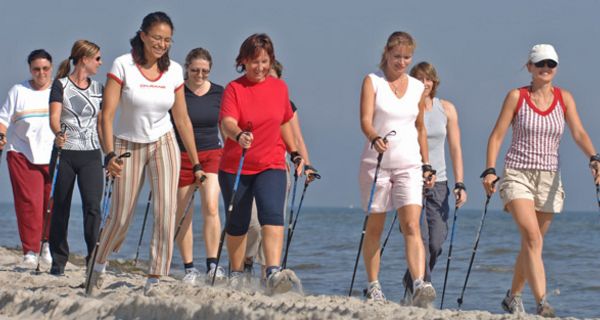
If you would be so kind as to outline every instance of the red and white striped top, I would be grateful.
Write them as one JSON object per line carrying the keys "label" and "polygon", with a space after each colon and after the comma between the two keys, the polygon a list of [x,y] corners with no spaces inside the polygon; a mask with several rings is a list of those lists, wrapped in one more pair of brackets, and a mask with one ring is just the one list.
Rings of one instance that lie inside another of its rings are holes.
{"label": "red and white striped top", "polygon": [[558,151],[562,135],[564,131],[565,117],[565,105],[563,101],[560,88],[555,87],[553,91],[554,95],[554,99],[550,107],[546,110],[542,111],[535,106],[532,101],[527,86],[519,89],[520,96],[512,123],[513,130],[512,141],[508,152],[505,158],[505,167],[513,169],[531,169],[551,171],[558,171],[559,165],[559,160]]}

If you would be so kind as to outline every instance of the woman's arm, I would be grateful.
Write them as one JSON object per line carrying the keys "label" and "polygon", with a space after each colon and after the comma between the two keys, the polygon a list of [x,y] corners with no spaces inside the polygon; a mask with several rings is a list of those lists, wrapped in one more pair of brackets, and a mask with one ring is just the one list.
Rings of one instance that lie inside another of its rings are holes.
{"label": "woman's arm", "polygon": [[[565,104],[566,111],[565,118],[570,130],[573,139],[579,147],[589,159],[596,154],[596,150],[589,136],[584,128],[577,111],[574,99],[571,93],[565,90],[562,90],[563,101]],[[600,184],[600,169],[598,161],[590,161],[590,165],[592,169],[592,173],[596,184]]]}
{"label": "woman's arm", "polygon": [[[184,91],[183,86],[175,92],[175,101],[171,111],[176,128],[183,143],[191,162],[194,166],[199,164],[192,123],[189,117],[185,100]],[[194,173],[196,177],[196,181],[201,183],[203,179],[204,173],[202,170],[195,170]]]}
{"label": "woman's arm", "polygon": [[[511,123],[519,100],[519,91],[515,89],[509,92],[504,100],[502,108],[494,128],[489,136],[487,148],[486,168],[495,168],[498,153],[507,130]],[[488,174],[483,177],[483,182],[484,188],[487,194],[490,195],[496,191],[494,183],[497,179],[497,175],[492,173],[493,174]]]}
{"label": "woman's arm", "polygon": [[378,153],[384,153],[387,149],[387,142],[378,135],[380,134],[376,132],[373,126],[373,122],[375,109],[375,92],[370,77],[366,76],[363,81],[361,92],[360,105],[360,119],[361,129],[367,140],[371,142],[372,145]]}
{"label": "woman's arm", "polygon": [[122,169],[122,164],[117,160],[117,156],[114,152],[113,133],[113,123],[115,114],[120,100],[121,92],[121,85],[115,80],[109,77],[108,77],[104,91],[103,100],[103,115],[100,123],[102,135],[101,139],[104,143],[102,147],[105,154],[105,163],[108,158],[109,162],[105,164],[106,169],[113,177],[120,177],[120,173]]}
{"label": "woman's arm", "polygon": [[49,119],[50,123],[50,127],[52,131],[55,135],[55,145],[61,149],[64,145],[67,138],[66,133],[62,132],[61,123],[60,123],[62,108],[62,103],[58,102],[51,102],[49,109],[50,114]]}
{"label": "woman's arm", "polygon": [[100,145],[103,150],[105,150],[104,143],[104,138],[102,133],[102,131],[103,133],[101,124],[102,122],[102,112],[100,109],[97,116],[97,131]]}
{"label": "woman's arm", "polygon": [[[428,145],[427,140],[427,133],[425,124],[424,119],[424,115],[426,107],[425,99],[426,99],[425,93],[424,91],[418,104],[419,112],[415,121],[415,126],[417,130],[418,135],[417,139],[420,147],[420,152],[422,159],[422,163],[425,165],[429,165]],[[435,173],[431,171],[426,171],[425,166],[423,168],[424,172],[423,173],[426,188],[432,188],[435,182]]]}
{"label": "woman's arm", "polygon": [[[298,150],[296,143],[295,137],[293,131],[292,132],[291,120],[281,125],[281,135],[284,142],[286,146],[287,150],[289,150],[292,161],[296,167],[296,176],[301,176],[303,167],[305,161],[302,157],[302,155],[298,154],[297,150]],[[298,158],[299,156],[299,161],[293,160]]]}
{"label": "woman's arm", "polygon": [[[462,150],[460,136],[460,130],[457,112],[455,107],[450,101],[441,100],[442,105],[447,118],[447,124],[446,128],[448,145],[454,173],[455,183],[464,183],[463,162]],[[455,188],[454,191],[457,199],[456,202],[456,206],[459,207],[465,203],[467,199],[467,194],[465,189]]]}

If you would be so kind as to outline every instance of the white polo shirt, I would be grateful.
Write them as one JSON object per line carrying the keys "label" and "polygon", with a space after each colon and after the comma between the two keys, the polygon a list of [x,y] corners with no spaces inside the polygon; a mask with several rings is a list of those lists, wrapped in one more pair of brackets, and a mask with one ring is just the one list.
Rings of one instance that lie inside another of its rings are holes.
{"label": "white polo shirt", "polygon": [[121,139],[138,143],[149,143],[154,142],[173,128],[168,111],[172,108],[175,100],[175,92],[181,88],[184,82],[182,69],[179,64],[171,60],[169,69],[161,74],[155,79],[148,79],[142,73],[139,67],[133,60],[132,55],[129,53],[116,58],[108,76],[118,82],[122,87],[120,102],[120,114],[114,131],[116,136]]}
{"label": "white polo shirt", "polygon": [[3,150],[22,153],[31,163],[38,165],[44,165],[49,164],[53,143],[55,137],[49,126],[49,105],[50,87],[44,90],[36,90],[32,88],[28,80],[12,87],[8,93],[8,97],[0,109],[0,123],[7,127],[7,144]]}

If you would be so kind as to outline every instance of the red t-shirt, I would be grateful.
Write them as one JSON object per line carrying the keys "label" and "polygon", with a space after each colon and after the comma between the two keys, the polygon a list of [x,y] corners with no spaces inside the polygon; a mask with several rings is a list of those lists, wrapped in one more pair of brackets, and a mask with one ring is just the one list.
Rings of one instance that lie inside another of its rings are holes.
{"label": "red t-shirt", "polygon": [[[263,82],[255,83],[243,76],[227,84],[223,94],[219,118],[219,122],[226,117],[232,117],[238,121],[238,126],[243,130],[249,130],[249,123],[254,137],[252,145],[247,151],[242,170],[242,174],[256,174],[268,169],[285,169],[285,158],[286,148],[281,135],[280,126],[291,119],[293,115],[290,103],[287,86],[284,81],[269,76]],[[236,173],[239,165],[242,149],[234,139],[226,138],[220,170],[230,173]]]}

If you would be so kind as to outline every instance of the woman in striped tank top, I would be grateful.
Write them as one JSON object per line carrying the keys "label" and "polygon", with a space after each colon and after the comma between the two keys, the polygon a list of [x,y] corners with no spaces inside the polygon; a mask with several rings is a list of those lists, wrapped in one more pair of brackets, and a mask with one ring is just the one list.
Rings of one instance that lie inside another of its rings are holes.
{"label": "woman in striped tank top", "polygon": [[557,73],[558,56],[552,45],[540,44],[532,47],[526,67],[532,76],[532,85],[510,91],[505,99],[500,115],[489,138],[487,150],[487,168],[481,175],[486,193],[491,196],[496,190],[494,182],[497,178],[495,170],[496,160],[499,150],[508,127],[512,124],[513,134],[511,145],[505,159],[504,177],[499,187],[505,209],[512,214],[521,234],[521,249],[516,259],[512,284],[511,288],[502,302],[503,309],[511,313],[524,313],[521,295],[527,280],[536,301],[538,315],[550,317],[555,315],[554,310],[546,299],[546,280],[542,257],[543,239],[555,214],[562,211],[564,196],[559,170],[558,152],[560,141],[566,122],[576,143],[590,159],[590,165],[596,183],[600,182],[597,168],[600,164],[600,158],[595,149],[579,118],[574,100],[570,92],[553,86],[552,81]]}

